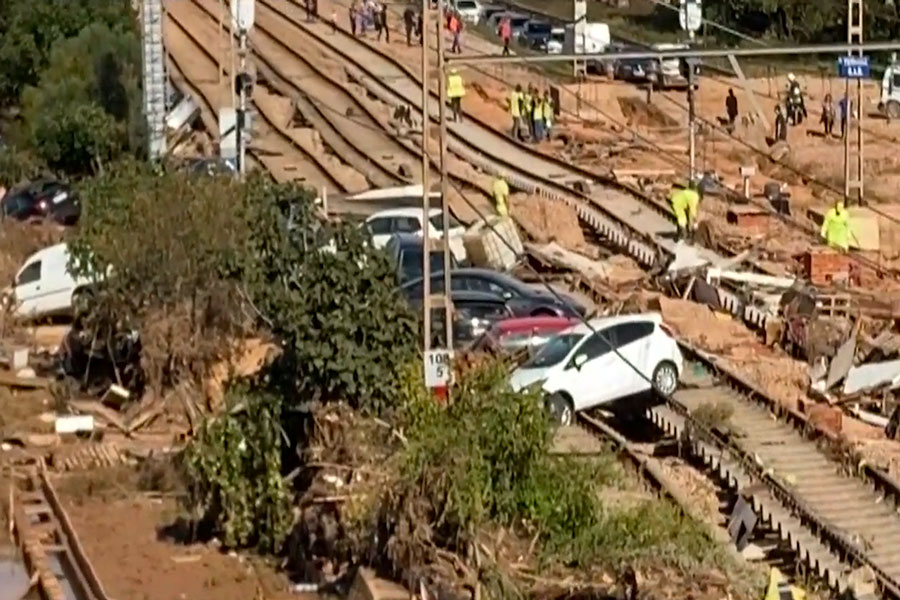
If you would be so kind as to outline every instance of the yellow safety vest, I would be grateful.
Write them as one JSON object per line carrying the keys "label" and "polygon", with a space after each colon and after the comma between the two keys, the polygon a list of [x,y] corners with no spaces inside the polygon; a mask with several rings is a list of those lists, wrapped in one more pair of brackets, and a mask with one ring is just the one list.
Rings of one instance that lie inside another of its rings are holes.
{"label": "yellow safety vest", "polygon": [[845,250],[849,249],[850,236],[849,219],[849,212],[843,207],[839,208],[833,207],[825,215],[821,230],[821,235],[826,239],[828,246]]}
{"label": "yellow safety vest", "polygon": [[448,76],[447,83],[447,96],[450,98],[460,98],[465,96],[465,89],[461,75],[457,74],[452,74]]}
{"label": "yellow safety vest", "polygon": [[509,112],[512,117],[521,117],[520,103],[522,99],[522,93],[514,90],[510,92],[509,99]]}
{"label": "yellow safety vest", "polygon": [[542,112],[544,121],[549,125],[553,121],[554,117],[554,108],[552,103],[548,100],[544,100],[542,103]]}
{"label": "yellow safety vest", "polygon": [[530,115],[532,111],[533,105],[533,99],[530,93],[523,93],[523,107],[525,111],[526,115]]}
{"label": "yellow safety vest", "polygon": [[688,189],[680,189],[672,192],[670,199],[679,227],[686,227],[688,222],[688,217],[693,222],[696,217],[699,204],[699,195],[696,191]]}
{"label": "yellow safety vest", "polygon": [[509,194],[509,187],[505,180],[501,178],[498,178],[493,181],[492,189],[495,205],[495,209],[498,215],[502,217],[508,216],[507,198]]}

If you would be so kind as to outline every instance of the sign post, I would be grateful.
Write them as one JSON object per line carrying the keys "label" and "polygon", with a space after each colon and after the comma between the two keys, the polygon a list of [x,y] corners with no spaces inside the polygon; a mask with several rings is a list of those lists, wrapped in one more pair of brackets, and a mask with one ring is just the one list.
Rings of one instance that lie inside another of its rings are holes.
{"label": "sign post", "polygon": [[446,398],[447,390],[452,381],[452,359],[453,355],[451,350],[443,349],[435,349],[431,350],[427,350],[424,355],[424,363],[425,383],[427,388],[434,390],[435,394],[442,398]]}
{"label": "sign post", "polygon": [[870,76],[869,56],[840,56],[838,59],[838,69],[840,77],[847,79],[864,79]]}

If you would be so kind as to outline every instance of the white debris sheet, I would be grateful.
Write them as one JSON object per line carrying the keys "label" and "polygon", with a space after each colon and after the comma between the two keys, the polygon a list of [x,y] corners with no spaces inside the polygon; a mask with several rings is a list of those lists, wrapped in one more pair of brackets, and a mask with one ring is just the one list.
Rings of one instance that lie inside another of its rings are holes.
{"label": "white debris sheet", "polygon": [[843,388],[844,396],[884,387],[894,389],[900,386],[900,360],[885,361],[851,367],[846,376]]}

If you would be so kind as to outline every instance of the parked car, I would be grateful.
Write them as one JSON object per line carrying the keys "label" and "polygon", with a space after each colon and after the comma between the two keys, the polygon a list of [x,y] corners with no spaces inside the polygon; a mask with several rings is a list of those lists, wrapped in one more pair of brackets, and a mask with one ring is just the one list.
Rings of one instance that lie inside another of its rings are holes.
{"label": "parked car", "polygon": [[545,50],[547,42],[551,36],[552,28],[551,24],[547,22],[538,20],[532,20],[527,22],[519,38],[520,43],[530,48],[541,51]]}
{"label": "parked car", "polygon": [[17,273],[12,286],[4,290],[4,304],[11,309],[15,316],[25,318],[38,318],[73,313],[73,308],[79,297],[90,293],[91,280],[74,276],[70,271],[68,266],[70,255],[66,243],[61,243],[42,249],[27,258]]}
{"label": "parked car", "polygon": [[543,49],[547,54],[560,54],[562,53],[565,41],[565,27],[553,27]]}
{"label": "parked car", "polygon": [[570,328],[578,323],[578,319],[569,317],[539,316],[507,319],[495,323],[472,344],[472,349],[478,351],[486,351],[511,354],[523,351],[533,354],[548,341],[561,331]]}
{"label": "parked car", "polygon": [[501,4],[483,4],[481,8],[480,22],[492,27],[496,30],[498,22],[495,23],[491,18],[495,14],[508,11],[508,6]]}
{"label": "parked car", "polygon": [[[397,208],[377,212],[366,219],[364,226],[372,237],[373,243],[376,248],[383,248],[394,234],[413,234],[422,235],[424,223],[424,211],[420,208]],[[458,261],[463,261],[467,258],[463,239],[466,227],[456,220],[451,214],[449,218],[450,244],[451,252]],[[430,209],[429,214],[429,236],[438,240],[443,237],[443,219],[441,209]]]}
{"label": "parked car", "polygon": [[513,372],[510,383],[516,391],[532,385],[540,385],[550,412],[559,424],[571,424],[576,412],[600,406],[612,408],[616,405],[628,413],[643,404],[631,401],[623,404],[619,402],[655,388],[663,395],[674,394],[683,370],[683,358],[672,333],[663,323],[658,312],[596,319],[563,331],[547,343],[530,359]]}
{"label": "parked car", "polygon": [[[385,246],[385,249],[396,268],[398,283],[402,285],[406,282],[423,278],[423,240],[419,235],[407,233],[393,234]],[[434,250],[430,252],[430,268],[432,272],[444,271],[444,255],[442,251]],[[450,270],[460,265],[452,252],[450,256],[451,261]]]}
{"label": "parked car", "polygon": [[[451,300],[454,306],[453,319],[453,333],[454,347],[462,347],[468,345],[484,333],[496,322],[518,316],[508,302],[501,297],[491,293],[465,290],[451,291]],[[438,347],[443,345],[443,336],[445,311],[441,308],[432,308],[432,344]],[[410,288],[403,288],[410,305],[421,314],[423,298],[420,287],[418,295]]]}
{"label": "parked car", "polygon": [[476,0],[456,0],[455,7],[463,21],[473,24],[477,24],[481,17],[482,5]]}
{"label": "parked car", "polygon": [[[503,298],[513,306],[516,312],[525,316],[583,316],[587,309],[570,296],[561,295],[561,300],[545,289],[529,285],[510,275],[488,269],[478,268],[451,268],[451,291],[464,290],[493,293]],[[444,291],[444,275],[442,271],[433,271],[431,277],[431,287],[434,292]],[[421,278],[408,282],[406,287],[421,294],[422,285]]]}
{"label": "parked car", "polygon": [[80,217],[81,207],[79,199],[69,186],[59,181],[48,179],[42,179],[11,190],[0,201],[0,214],[4,218],[10,218],[22,221],[39,220],[49,219],[62,225],[74,225]]}

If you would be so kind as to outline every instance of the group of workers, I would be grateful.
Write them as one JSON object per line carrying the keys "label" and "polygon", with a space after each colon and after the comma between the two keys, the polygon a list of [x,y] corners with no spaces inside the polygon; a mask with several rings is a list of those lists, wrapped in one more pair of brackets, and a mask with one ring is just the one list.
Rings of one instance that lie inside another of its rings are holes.
{"label": "group of workers", "polygon": [[512,122],[511,135],[521,141],[529,140],[536,143],[544,139],[549,139],[552,126],[554,122],[556,109],[548,89],[543,94],[531,84],[524,92],[521,85],[517,84],[514,90],[510,92],[508,100],[508,110]]}
{"label": "group of workers", "polygon": [[[697,228],[697,222],[700,203],[703,196],[702,188],[692,182],[686,185],[676,183],[671,192],[669,198],[673,212],[676,218],[678,240],[690,241],[693,233]],[[850,217],[843,199],[839,198],[832,208],[828,210],[824,217],[820,232],[822,238],[829,247],[846,252],[849,248],[851,238]]]}

